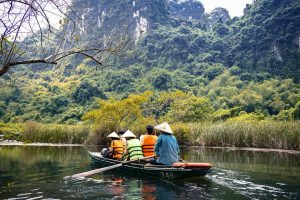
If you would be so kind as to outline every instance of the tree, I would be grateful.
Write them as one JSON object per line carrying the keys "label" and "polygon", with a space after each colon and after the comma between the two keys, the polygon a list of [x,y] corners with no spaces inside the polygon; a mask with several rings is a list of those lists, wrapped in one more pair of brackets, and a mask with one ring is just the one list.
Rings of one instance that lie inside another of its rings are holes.
{"label": "tree", "polygon": [[299,120],[300,118],[300,100],[295,106],[292,110],[291,108],[290,115],[290,117],[295,120]]}
{"label": "tree", "polygon": [[152,81],[152,86],[153,84],[154,88],[161,90],[167,90],[171,88],[173,84],[173,81],[171,73],[170,73],[166,70],[159,70],[154,73],[154,77]]}
{"label": "tree", "polygon": [[99,100],[99,109],[94,110],[90,111],[83,115],[82,119],[87,120],[93,122],[96,127],[104,127],[108,131],[112,131],[117,130],[121,127],[128,127],[133,124],[138,124],[142,121],[144,121],[144,117],[142,114],[141,105],[149,100],[149,97],[153,94],[150,92],[146,92],[140,95],[129,95],[129,97],[125,99],[119,100],[110,99],[108,100]]}
{"label": "tree", "polygon": [[41,111],[42,111],[43,114],[49,114],[53,116],[53,115],[63,113],[67,108],[69,104],[69,101],[67,97],[62,95],[57,95],[53,97],[52,97],[44,102],[44,105]]}
{"label": "tree", "polygon": [[221,64],[216,64],[212,66],[211,66],[205,70],[205,74],[208,78],[209,80],[213,80],[216,76],[221,75],[224,70],[224,66]]}
{"label": "tree", "polygon": [[176,99],[172,102],[171,106],[168,112],[162,119],[163,121],[180,122],[194,122],[203,121],[209,118],[213,111],[213,108],[212,108],[208,99],[201,97],[197,97],[191,94],[183,94],[180,98]]}
{"label": "tree", "polygon": [[106,99],[107,98],[103,91],[98,88],[98,86],[97,86],[91,82],[86,80],[83,80],[76,88],[73,94],[72,93],[72,97],[77,103],[84,104],[88,102],[94,98],[92,97],[98,97],[104,99]]}
{"label": "tree", "polygon": [[231,66],[233,67],[229,68],[229,71],[231,75],[240,75],[241,74],[241,70],[240,67],[236,66]]}
{"label": "tree", "polygon": [[4,114],[5,115],[6,106],[5,103],[6,102],[0,101],[0,116],[1,118]]}
{"label": "tree", "polygon": [[[75,34],[77,29],[76,20],[80,19],[72,9],[72,6],[68,4],[66,0],[34,0],[30,1],[24,0],[0,0],[0,76],[6,74],[12,67],[24,64],[42,63],[56,65],[58,62],[66,57],[76,54],[86,57],[94,61],[100,65],[103,65],[103,53],[118,53],[130,43],[130,38],[126,36],[118,36],[117,33],[114,33],[104,41],[92,41],[85,43],[78,42],[79,36]],[[52,18],[60,18],[60,27],[56,27]]]}
{"label": "tree", "polygon": [[114,91],[120,93],[125,91],[130,93],[133,87],[132,84],[133,84],[135,80],[129,72],[125,70],[120,70],[118,71],[110,71],[106,74],[105,79],[106,79],[108,84],[107,89],[109,91]]}

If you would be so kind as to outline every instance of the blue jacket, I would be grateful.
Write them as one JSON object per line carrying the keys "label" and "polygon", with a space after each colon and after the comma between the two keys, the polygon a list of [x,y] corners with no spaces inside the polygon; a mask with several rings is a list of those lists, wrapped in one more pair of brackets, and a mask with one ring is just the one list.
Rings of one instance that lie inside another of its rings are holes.
{"label": "blue jacket", "polygon": [[158,163],[160,163],[171,166],[173,163],[178,162],[178,159],[179,147],[176,139],[175,136],[174,136],[170,134],[160,134],[157,141],[155,145],[155,149],[154,150],[157,156],[159,156],[159,158],[157,160]]}

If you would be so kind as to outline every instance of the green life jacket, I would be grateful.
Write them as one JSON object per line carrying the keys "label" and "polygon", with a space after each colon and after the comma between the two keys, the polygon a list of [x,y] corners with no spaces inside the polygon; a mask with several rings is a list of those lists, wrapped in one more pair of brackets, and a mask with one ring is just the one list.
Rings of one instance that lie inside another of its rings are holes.
{"label": "green life jacket", "polygon": [[139,140],[137,139],[130,139],[132,140],[127,140],[127,149],[129,153],[129,156],[130,160],[141,158],[143,158],[143,154],[141,145]]}

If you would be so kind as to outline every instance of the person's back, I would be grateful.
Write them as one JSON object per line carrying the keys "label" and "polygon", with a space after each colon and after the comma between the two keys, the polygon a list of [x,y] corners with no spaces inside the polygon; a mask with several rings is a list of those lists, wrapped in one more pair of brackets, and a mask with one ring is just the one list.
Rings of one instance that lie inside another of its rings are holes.
{"label": "person's back", "polygon": [[140,139],[140,140],[142,147],[143,153],[145,157],[153,156],[155,155],[154,150],[155,145],[158,137],[157,137],[153,126],[151,125],[147,125],[146,129],[147,133],[146,134],[141,136]]}
{"label": "person's back", "polygon": [[129,155],[129,159],[132,160],[140,158],[143,158],[144,157],[142,152],[142,148],[139,140],[137,139],[131,139],[127,140],[127,145],[126,147]]}
{"label": "person's back", "polygon": [[176,139],[172,130],[170,126],[166,122],[159,125],[155,126],[155,129],[159,130],[161,133],[159,137],[155,146],[155,150],[156,156],[160,157],[156,160],[149,161],[151,162],[149,163],[156,164],[163,164],[171,166],[173,163],[178,162],[179,147]]}
{"label": "person's back", "polygon": [[179,161],[178,159],[179,147],[176,138],[171,134],[160,134],[160,135],[155,146],[155,154],[160,157],[157,159],[157,163],[160,163],[171,166],[174,163]]}
{"label": "person's back", "polygon": [[124,153],[124,144],[122,140],[118,139],[119,140],[112,140],[111,145],[112,155],[113,159],[120,159]]}
{"label": "person's back", "polygon": [[154,156],[155,154],[154,150],[156,142],[157,142],[158,137],[155,135],[144,135],[143,138],[142,148],[143,154],[145,157]]}
{"label": "person's back", "polygon": [[112,132],[112,133],[107,136],[107,137],[112,139],[110,146],[109,151],[105,151],[107,152],[102,156],[109,158],[117,159],[121,158],[124,152],[124,145],[122,141],[121,141],[119,137],[116,133],[117,132]]}

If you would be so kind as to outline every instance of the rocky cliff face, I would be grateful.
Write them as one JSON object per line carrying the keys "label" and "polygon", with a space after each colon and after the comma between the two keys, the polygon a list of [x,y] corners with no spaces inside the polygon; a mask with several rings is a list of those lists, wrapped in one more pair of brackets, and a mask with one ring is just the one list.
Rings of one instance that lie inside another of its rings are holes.
{"label": "rocky cliff face", "polygon": [[115,30],[122,31],[138,38],[147,33],[149,29],[153,29],[156,23],[165,24],[169,22],[169,11],[166,0],[113,0],[115,1],[107,0],[74,0],[73,5],[75,12],[78,17],[73,16],[79,31],[76,33],[83,39],[94,39],[108,35]]}
{"label": "rocky cliff face", "polygon": [[171,15],[177,17],[181,17],[185,19],[192,20],[198,20],[203,21],[203,17],[205,10],[201,2],[200,1],[192,0],[170,0],[169,2]]}
{"label": "rocky cliff face", "polygon": [[288,74],[289,77],[294,77],[296,73],[300,75],[300,70],[299,66],[300,62],[300,57],[299,46],[297,43],[300,33],[300,29],[295,27],[300,27],[300,2],[297,0],[288,0],[284,1],[274,0],[255,0],[253,5],[248,5],[244,10],[244,15],[230,27],[234,28],[239,27],[239,29],[235,29],[235,33],[232,39],[232,45],[230,54],[232,55],[231,60],[235,60],[235,64],[251,70],[267,70],[271,73],[278,75],[284,75]]}
{"label": "rocky cliff face", "polygon": [[[157,28],[158,25],[169,25],[174,22],[173,18],[183,19],[190,21],[196,21],[202,24],[209,24],[209,26],[213,25],[220,17],[225,21],[229,18],[228,12],[224,9],[219,8],[210,14],[209,18],[205,18],[204,15],[205,10],[201,2],[194,0],[113,0],[115,1],[107,0],[73,0],[73,9],[76,15],[72,14],[78,28],[77,34],[79,35],[82,40],[89,40],[98,38],[109,34],[114,30],[119,30],[126,31],[137,38],[139,38],[146,34],[149,30]],[[72,23],[69,24],[69,29],[72,30]]]}
{"label": "rocky cliff face", "polygon": [[[73,4],[75,13],[79,17],[74,17],[78,28],[77,34],[81,41],[87,41],[92,42],[106,37],[117,30],[130,35],[135,39],[135,44],[139,44],[136,54],[142,56],[131,59],[136,63],[158,67],[170,65],[177,69],[183,63],[201,62],[220,63],[230,67],[236,64],[247,71],[266,70],[271,73],[276,69],[278,74],[284,74],[283,69],[287,71],[291,68],[295,71],[299,71],[298,67],[300,62],[299,53],[300,46],[299,15],[300,6],[298,0],[288,0],[284,1],[274,0],[258,0],[245,8],[243,17],[231,19],[226,8],[216,8],[210,13],[206,13],[202,4],[196,0],[74,0]],[[144,63],[152,59],[156,60],[150,63]]]}

